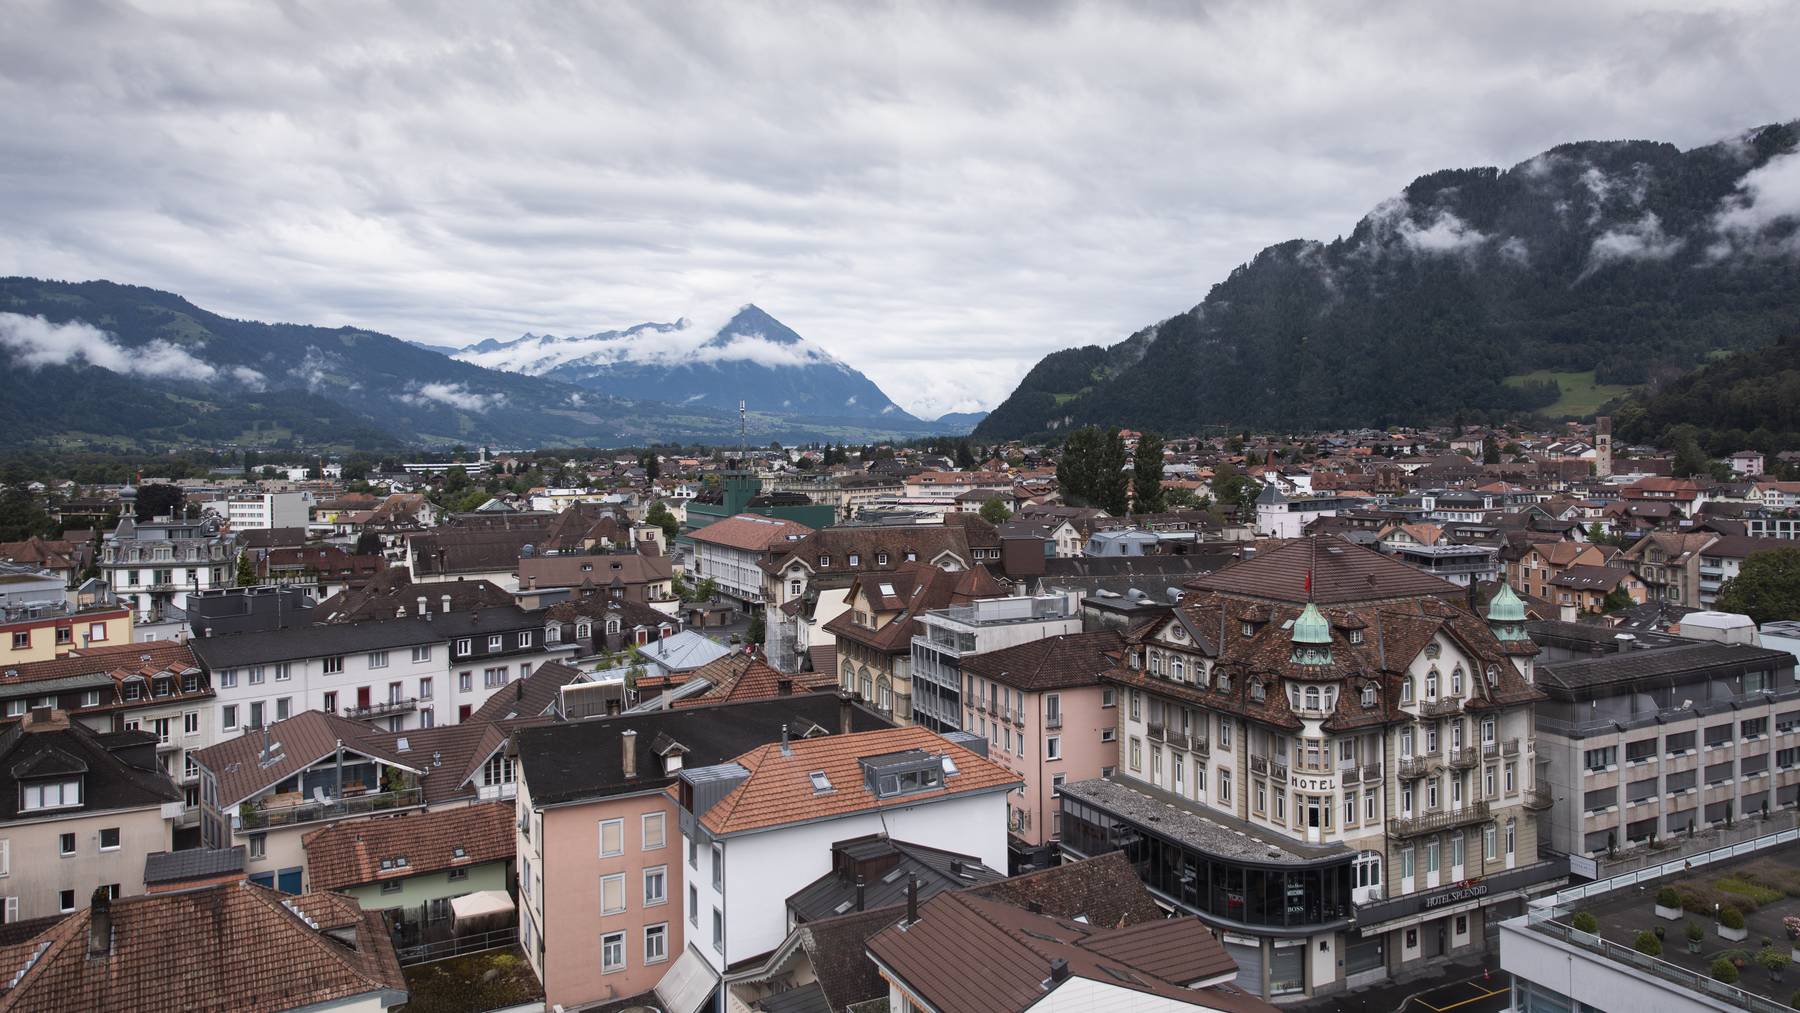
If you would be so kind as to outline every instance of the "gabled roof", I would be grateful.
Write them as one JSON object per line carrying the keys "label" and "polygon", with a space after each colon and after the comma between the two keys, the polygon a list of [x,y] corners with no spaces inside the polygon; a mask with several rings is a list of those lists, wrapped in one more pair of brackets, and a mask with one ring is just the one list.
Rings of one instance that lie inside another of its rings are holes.
{"label": "gabled roof", "polygon": [[[41,818],[41,814],[20,812],[20,781],[81,774],[83,785],[80,813],[155,806],[182,799],[182,793],[154,762],[153,737],[149,732],[135,731],[101,734],[70,720],[64,712],[54,711],[46,718],[34,713],[0,733],[0,822]],[[136,766],[126,758],[140,756],[153,766]]]}
{"label": "gabled roof", "polygon": [[[1325,605],[1431,595],[1455,596],[1462,593],[1459,587],[1376,551],[1335,536],[1321,535],[1291,540],[1191,580],[1186,587],[1260,599],[1301,604],[1309,600]],[[1310,573],[1311,591],[1306,590]]]}
{"label": "gabled roof", "polygon": [[[1021,782],[1019,776],[923,727],[912,726],[854,734],[790,740],[786,751],[778,742],[764,745],[735,757],[736,764],[748,772],[748,776],[699,818],[712,834],[719,836],[772,829],[787,824],[893,808],[911,807],[956,796],[1009,789]],[[959,773],[944,777],[941,787],[879,799],[866,785],[862,760],[911,750],[951,757]],[[832,787],[827,792],[814,790],[812,773],[823,772]]]}
{"label": "gabled roof", "polygon": [[559,661],[543,663],[528,676],[515,680],[492,694],[467,720],[481,722],[496,722],[510,718],[537,717],[546,714],[557,702],[562,687],[582,680],[583,673],[574,666]]}
{"label": "gabled roof", "polygon": [[740,514],[711,523],[688,536],[696,542],[758,553],[772,550],[778,546],[814,533],[814,529],[794,521],[752,514]]}
{"label": "gabled roof", "polygon": [[943,891],[963,889],[1006,879],[1005,873],[986,867],[976,857],[890,838],[882,833],[832,844],[835,869],[806,885],[787,898],[787,907],[802,920],[815,921],[847,913],[855,907],[857,897],[856,868],[870,867],[872,874],[863,877],[863,910],[893,906],[906,902],[908,884],[917,880],[921,901]]}
{"label": "gabled roof", "polygon": [[402,755],[393,749],[389,733],[379,733],[369,725],[333,714],[308,710],[267,727],[268,756],[264,755],[265,733],[250,732],[189,754],[217,778],[220,808],[229,808],[322,760],[334,755],[340,741],[347,751],[423,774],[417,757]]}
{"label": "gabled roof", "polygon": [[404,878],[497,861],[511,860],[515,853],[514,804],[508,800],[450,809],[417,811],[380,819],[352,821],[333,825],[306,834],[302,841],[312,885],[319,890],[338,890],[388,879]]}
{"label": "gabled roof", "polygon": [[925,612],[971,601],[1006,594],[1006,588],[982,566],[960,571],[945,570],[923,563],[905,563],[892,574],[858,574],[853,583],[847,599],[854,602],[859,590],[874,601],[877,611],[900,609],[898,614],[877,630],[856,624],[853,611],[847,610],[827,623],[823,629],[839,638],[853,641],[878,651],[893,654],[909,652],[912,636],[921,631],[917,621]]}
{"label": "gabled roof", "polygon": [[292,897],[244,881],[196,890],[154,894],[110,902],[111,948],[103,957],[88,954],[91,907],[71,914],[26,943],[1,950],[0,980],[17,982],[0,997],[0,1012],[102,1010],[112,1013],[160,1013],[169,1009],[232,1011],[292,1009],[380,995],[384,1007],[403,999],[408,988],[378,912],[363,912],[353,899],[316,893]]}
{"label": "gabled roof", "polygon": [[697,696],[683,698],[673,703],[679,708],[770,698],[782,694],[782,681],[787,681],[787,693],[801,693],[832,689],[837,685],[835,671],[788,673],[775,669],[759,656],[739,651],[714,660],[691,673],[690,678],[703,679],[712,684],[710,689]]}

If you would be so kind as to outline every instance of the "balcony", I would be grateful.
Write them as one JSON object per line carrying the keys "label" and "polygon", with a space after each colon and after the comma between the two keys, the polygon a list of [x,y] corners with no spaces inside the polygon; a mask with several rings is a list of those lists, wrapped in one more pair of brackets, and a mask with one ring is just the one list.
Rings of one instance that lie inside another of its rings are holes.
{"label": "balcony", "polygon": [[1452,769],[1470,769],[1477,764],[1479,757],[1477,749],[1473,747],[1461,747],[1450,751],[1448,757],[1448,766]]}
{"label": "balcony", "polygon": [[1191,751],[1199,755],[1210,755],[1210,744],[1209,740],[1202,738],[1193,738],[1190,743],[1190,747]]}
{"label": "balcony", "polygon": [[1340,768],[1339,775],[1342,782],[1347,785],[1360,783],[1360,768],[1354,765],[1344,767]]}
{"label": "balcony", "polygon": [[1483,759],[1496,759],[1500,754],[1500,744],[1496,741],[1489,741],[1481,743],[1481,755]]}
{"label": "balcony", "polygon": [[1519,755],[1521,748],[1521,744],[1520,739],[1515,737],[1504,741],[1502,745],[1502,751],[1503,755],[1511,757]]}
{"label": "balcony", "polygon": [[1062,712],[1058,711],[1045,714],[1044,724],[1047,729],[1060,729],[1063,725],[1063,717]]}
{"label": "balcony", "polygon": [[407,698],[374,703],[368,705],[343,708],[342,713],[345,717],[357,720],[371,720],[406,713],[416,710],[419,702],[417,698]]}
{"label": "balcony", "polygon": [[1165,739],[1172,748],[1184,750],[1191,750],[1190,736],[1185,732],[1169,730],[1165,734]]}
{"label": "balcony", "polygon": [[1441,832],[1487,821],[1490,817],[1488,803],[1479,801],[1465,805],[1462,809],[1428,813],[1412,817],[1391,818],[1388,822],[1390,835],[1401,837],[1412,837]]}
{"label": "balcony", "polygon": [[1424,756],[1403,756],[1397,760],[1397,774],[1401,779],[1414,780],[1424,777],[1428,772],[1430,765]]}
{"label": "balcony", "polygon": [[1362,768],[1362,779],[1366,782],[1374,783],[1382,780],[1382,768],[1380,764],[1365,764]]}
{"label": "balcony", "polygon": [[1526,809],[1536,811],[1542,811],[1550,809],[1554,803],[1554,799],[1549,787],[1535,787],[1524,793],[1523,802]]}
{"label": "balcony", "polygon": [[240,832],[259,831],[417,806],[423,803],[422,789],[415,787],[388,792],[378,792],[323,801],[310,801],[280,806],[269,806],[246,802],[234,817],[234,828]]}
{"label": "balcony", "polygon": [[1162,741],[1164,737],[1165,726],[1160,722],[1153,721],[1146,723],[1147,737],[1153,740]]}
{"label": "balcony", "polygon": [[1434,700],[1423,701],[1418,704],[1420,716],[1430,718],[1453,716],[1461,712],[1463,700],[1451,696]]}
{"label": "balcony", "polygon": [[1252,774],[1260,774],[1266,776],[1269,772],[1269,762],[1267,757],[1257,756],[1252,756],[1250,759],[1250,768]]}
{"label": "balcony", "polygon": [[1271,776],[1279,780],[1285,781],[1289,775],[1289,767],[1287,763],[1281,760],[1277,760],[1271,763],[1270,768]]}

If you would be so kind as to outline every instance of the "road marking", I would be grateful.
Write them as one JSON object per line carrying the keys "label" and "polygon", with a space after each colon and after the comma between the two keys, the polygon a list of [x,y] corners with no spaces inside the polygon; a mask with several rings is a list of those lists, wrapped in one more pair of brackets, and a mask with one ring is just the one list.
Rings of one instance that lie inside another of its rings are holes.
{"label": "road marking", "polygon": [[[1435,1013],[1441,1013],[1474,1003],[1509,991],[1509,988],[1502,988],[1484,991],[1480,995],[1443,1006],[1434,1006],[1421,999],[1417,1000],[1420,1004]],[[1463,983],[1473,985],[1473,981]]]}

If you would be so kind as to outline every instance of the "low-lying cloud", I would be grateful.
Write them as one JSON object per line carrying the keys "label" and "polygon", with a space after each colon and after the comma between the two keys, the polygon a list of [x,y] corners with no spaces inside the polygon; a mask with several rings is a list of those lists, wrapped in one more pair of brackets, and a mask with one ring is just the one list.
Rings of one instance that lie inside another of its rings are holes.
{"label": "low-lying cloud", "polygon": [[[0,311],[0,345],[10,350],[16,362],[29,369],[84,364],[123,374],[211,382],[220,378],[220,371],[179,346],[160,339],[138,346],[127,347],[116,342],[109,334],[82,321],[54,323],[42,317]],[[252,374],[260,381],[260,373],[239,367],[229,371],[230,378],[249,384],[244,374]]]}
{"label": "low-lying cloud", "polygon": [[1678,253],[1685,243],[1684,238],[1667,236],[1659,218],[1654,212],[1647,212],[1636,221],[1609,229],[1594,240],[1590,249],[1591,266],[1621,260],[1665,260]]}
{"label": "low-lying cloud", "polygon": [[467,349],[453,356],[459,360],[492,369],[540,375],[562,366],[599,367],[622,364],[667,365],[711,364],[730,361],[746,361],[770,367],[836,364],[838,360],[809,341],[781,342],[754,331],[719,334],[731,315],[713,318],[683,317],[672,323],[648,323],[621,330],[600,332],[581,337],[529,334],[491,349]]}
{"label": "low-lying cloud", "polygon": [[1774,157],[1763,165],[1746,173],[1739,182],[1736,195],[1726,201],[1712,221],[1720,239],[1708,251],[1713,257],[1723,257],[1737,251],[1768,255],[1800,253],[1800,150]]}
{"label": "low-lying cloud", "polygon": [[424,407],[434,405],[441,405],[482,414],[505,401],[505,394],[483,394],[472,391],[463,383],[426,383],[398,396],[398,400],[406,404]]}

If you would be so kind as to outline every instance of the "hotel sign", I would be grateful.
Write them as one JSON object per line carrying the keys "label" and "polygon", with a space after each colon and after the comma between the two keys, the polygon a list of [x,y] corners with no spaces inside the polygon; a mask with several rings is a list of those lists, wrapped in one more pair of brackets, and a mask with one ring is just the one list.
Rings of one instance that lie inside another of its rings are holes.
{"label": "hotel sign", "polygon": [[1429,910],[1484,896],[1490,891],[1486,884],[1473,880],[1465,880],[1440,893],[1427,896],[1423,902],[1423,909]]}
{"label": "hotel sign", "polygon": [[1337,787],[1336,778],[1332,776],[1311,776],[1296,774],[1290,774],[1290,786],[1296,791],[1326,793],[1335,792]]}

